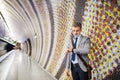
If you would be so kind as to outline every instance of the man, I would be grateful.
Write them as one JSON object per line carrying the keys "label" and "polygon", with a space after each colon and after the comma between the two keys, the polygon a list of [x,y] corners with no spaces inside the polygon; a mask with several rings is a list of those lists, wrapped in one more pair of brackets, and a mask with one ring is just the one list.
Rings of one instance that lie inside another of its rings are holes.
{"label": "man", "polygon": [[[84,63],[80,58],[79,56],[81,56],[87,63],[89,62],[88,55],[88,54],[90,50],[90,39],[86,37],[81,34],[82,28],[82,27],[81,23],[75,23],[72,28],[72,36],[68,46],[68,49],[66,50],[67,56],[67,61],[66,70],[66,74],[68,75],[70,74],[69,71],[71,69],[73,80],[88,80],[88,75],[87,68]],[[72,42],[73,40],[73,44]]]}

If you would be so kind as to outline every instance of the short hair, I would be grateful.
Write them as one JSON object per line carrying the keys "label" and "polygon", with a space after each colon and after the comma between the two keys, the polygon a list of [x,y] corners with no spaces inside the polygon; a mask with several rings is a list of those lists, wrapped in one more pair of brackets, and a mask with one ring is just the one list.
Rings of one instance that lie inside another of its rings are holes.
{"label": "short hair", "polygon": [[73,27],[80,27],[81,30],[82,28],[82,24],[79,22],[74,22]]}

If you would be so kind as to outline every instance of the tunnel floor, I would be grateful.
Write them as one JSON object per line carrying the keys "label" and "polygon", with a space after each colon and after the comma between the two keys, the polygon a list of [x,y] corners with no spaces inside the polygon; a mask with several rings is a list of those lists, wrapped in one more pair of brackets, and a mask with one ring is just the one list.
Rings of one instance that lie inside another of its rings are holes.
{"label": "tunnel floor", "polygon": [[0,80],[57,80],[55,79],[49,74],[44,70],[37,64],[36,64],[34,60],[33,60],[25,54],[24,55],[21,51],[17,50],[13,50],[9,53],[11,53],[5,60],[0,63]]}

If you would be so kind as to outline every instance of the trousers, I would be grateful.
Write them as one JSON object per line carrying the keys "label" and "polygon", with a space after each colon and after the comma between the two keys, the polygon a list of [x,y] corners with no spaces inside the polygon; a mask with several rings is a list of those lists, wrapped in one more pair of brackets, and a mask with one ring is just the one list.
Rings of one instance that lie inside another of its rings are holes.
{"label": "trousers", "polygon": [[88,80],[88,72],[84,72],[80,67],[78,63],[76,64],[71,63],[71,69],[73,80]]}

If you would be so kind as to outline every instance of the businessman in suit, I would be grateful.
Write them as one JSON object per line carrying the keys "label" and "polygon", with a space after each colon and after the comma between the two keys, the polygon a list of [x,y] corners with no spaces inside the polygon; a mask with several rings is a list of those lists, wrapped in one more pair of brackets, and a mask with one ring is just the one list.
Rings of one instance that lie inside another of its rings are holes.
{"label": "businessman in suit", "polygon": [[[84,36],[81,34],[82,28],[82,27],[81,23],[75,23],[72,28],[72,35],[70,41],[68,45],[68,49],[66,50],[67,58],[66,73],[68,76],[70,73],[70,69],[72,74],[73,80],[88,80],[88,75],[87,68],[83,62],[79,57],[78,54],[88,63],[89,62],[88,55],[88,54],[90,50],[90,39],[88,37]],[[75,47],[72,47],[74,46],[72,45],[74,44]],[[72,42],[73,40],[73,44],[72,44]]]}

